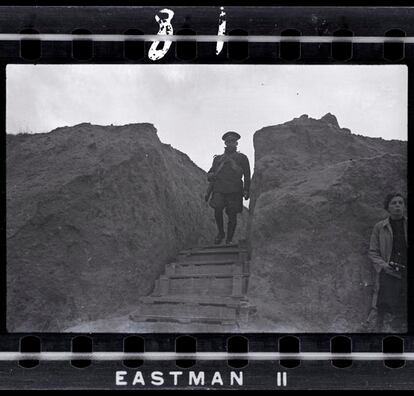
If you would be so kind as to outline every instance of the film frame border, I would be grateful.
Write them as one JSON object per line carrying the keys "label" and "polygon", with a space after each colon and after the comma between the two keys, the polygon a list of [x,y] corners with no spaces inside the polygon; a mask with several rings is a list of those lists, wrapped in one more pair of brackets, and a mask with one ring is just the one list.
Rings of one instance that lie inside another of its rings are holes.
{"label": "film frame border", "polygon": [[[329,35],[342,30],[337,40],[349,45],[351,40],[351,57],[341,60],[332,58],[332,48],[329,42],[303,42],[299,44],[300,58],[283,60],[280,56],[280,43],[248,42],[249,56],[238,60],[230,57],[231,45],[226,42],[220,55],[215,55],[213,42],[197,43],[197,57],[192,59],[177,59],[177,47],[174,43],[168,53],[157,63],[186,64],[399,64],[407,64],[409,77],[408,131],[413,124],[413,72],[414,46],[407,39],[403,58],[392,61],[382,58],[383,43],[358,43],[356,37],[375,37],[380,38],[397,27],[411,39],[413,35],[410,26],[414,18],[414,9],[394,7],[392,16],[388,15],[389,8],[361,9],[346,7],[334,7],[330,8],[308,7],[305,17],[299,7],[268,8],[259,10],[254,7],[226,7],[228,21],[232,18],[237,30],[264,36],[274,33],[269,22],[276,23],[278,31],[289,30],[292,26],[304,36],[327,38],[322,30],[321,36],[315,36],[315,30],[324,28],[316,21],[309,23],[308,16],[313,12],[322,15],[333,24]],[[5,64],[10,63],[68,63],[83,64],[130,63],[134,64],[155,63],[146,56],[150,42],[144,43],[144,57],[137,59],[126,59],[123,42],[96,41],[92,44],[93,56],[86,59],[73,59],[72,42],[64,41],[59,45],[53,42],[42,42],[40,46],[42,53],[40,58],[24,60],[20,58],[21,44],[16,41],[1,41],[1,33],[26,29],[54,31],[69,29],[74,22],[78,27],[99,34],[108,34],[102,31],[103,19],[90,19],[87,13],[75,7],[67,11],[72,14],[66,18],[62,27],[58,7],[46,7],[38,11],[44,18],[36,22],[35,29],[24,24],[30,8],[1,7],[8,12],[7,24],[2,24],[0,35],[0,45],[2,49],[2,99],[5,104]],[[250,377],[262,378],[263,382],[246,384],[245,389],[262,387],[269,389],[279,386],[278,373],[288,372],[290,389],[318,388],[341,389],[344,385],[354,389],[364,376],[373,375],[371,387],[380,389],[391,383],[398,388],[413,389],[407,382],[408,375],[414,371],[411,360],[406,360],[403,369],[387,367],[382,360],[371,361],[372,367],[366,366],[367,361],[353,360],[351,367],[340,369],[332,365],[330,359],[315,361],[301,360],[297,368],[280,365],[278,361],[250,360],[246,367],[244,358],[239,366],[244,370],[251,372]],[[196,333],[187,335],[196,338],[198,352],[224,352],[228,349],[228,339],[241,336],[248,341],[248,352],[281,352],[279,341],[285,337],[295,337],[299,340],[301,352],[308,353],[314,352],[330,353],[332,338],[343,336],[352,341],[352,352],[366,352],[377,353],[382,350],[384,338],[398,343],[397,338],[404,341],[403,351],[409,354],[414,353],[413,326],[413,313],[409,311],[409,330],[407,334],[377,334],[303,333],[291,334],[269,333]],[[145,339],[145,352],[172,352],[176,345],[176,339],[186,335],[182,333],[106,334],[35,333],[31,335],[5,332],[5,298],[2,310],[2,334],[0,338],[0,351],[16,352],[24,336],[34,336],[41,340],[41,351],[56,352],[76,350],[72,345],[73,338],[90,336],[93,341],[92,350],[98,352],[120,352],[123,348],[125,338],[136,335]],[[10,383],[10,387],[42,387],[45,382],[42,378],[48,370],[59,370],[62,374],[62,387],[72,387],[75,381],[84,380],[84,389],[99,387],[114,388],[113,373],[122,366],[123,362],[93,361],[90,365],[85,358],[85,370],[77,370],[75,375],[69,362],[49,362],[43,361],[30,371],[34,377],[24,380],[24,370],[14,361],[17,374]],[[160,11],[160,7],[131,7],[140,13],[127,15],[120,7],[112,7],[106,17],[114,24],[111,28],[114,34],[125,34],[125,29],[117,21],[127,19],[133,28],[139,25],[139,30],[155,34],[158,28],[153,17]],[[217,35],[217,19],[219,7],[171,7],[182,18],[190,14],[193,23],[209,36]],[[175,360],[147,361],[141,370],[159,369],[172,370],[182,366],[170,365]],[[225,358],[215,362],[215,366],[223,364],[220,370],[224,373],[231,368]],[[364,18],[372,16],[371,11],[375,14],[375,26],[364,26]],[[197,361],[207,371],[214,369],[205,361]],[[269,369],[269,363],[275,373],[274,377],[264,375]],[[5,267],[1,269],[1,279],[5,287]],[[409,291],[409,301],[412,301],[413,293],[412,287]],[[6,226],[4,218],[2,230],[4,238]],[[408,178],[408,191],[410,197],[411,183]],[[407,151],[412,152],[409,138]],[[2,162],[2,175],[5,176],[5,168]],[[400,355],[395,358],[400,362],[404,356]],[[1,116],[5,126],[5,112]],[[412,270],[408,279],[413,279]],[[4,361],[0,361],[0,367],[4,365]],[[350,30],[355,37],[349,35]]]}

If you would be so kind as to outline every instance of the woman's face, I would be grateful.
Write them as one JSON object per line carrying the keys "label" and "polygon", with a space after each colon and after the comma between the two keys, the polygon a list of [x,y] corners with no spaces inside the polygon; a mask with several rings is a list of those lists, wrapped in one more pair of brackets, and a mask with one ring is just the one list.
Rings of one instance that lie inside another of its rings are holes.
{"label": "woman's face", "polygon": [[388,207],[388,211],[393,218],[399,218],[403,217],[405,207],[403,198],[399,196],[394,196],[389,203]]}

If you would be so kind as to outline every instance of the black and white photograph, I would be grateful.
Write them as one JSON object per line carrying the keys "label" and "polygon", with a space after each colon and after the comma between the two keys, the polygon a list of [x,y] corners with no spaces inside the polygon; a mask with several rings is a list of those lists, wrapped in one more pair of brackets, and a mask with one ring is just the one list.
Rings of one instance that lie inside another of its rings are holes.
{"label": "black and white photograph", "polygon": [[8,332],[77,333],[248,333],[403,333],[407,331],[407,141],[408,67],[403,65],[358,65],[128,64],[109,65],[89,64],[8,64],[6,70],[6,138],[7,328]]}

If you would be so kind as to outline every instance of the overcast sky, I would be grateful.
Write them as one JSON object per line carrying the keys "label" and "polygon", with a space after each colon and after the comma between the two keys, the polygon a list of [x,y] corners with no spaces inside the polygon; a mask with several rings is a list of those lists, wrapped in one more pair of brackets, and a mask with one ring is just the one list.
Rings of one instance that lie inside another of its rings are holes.
{"label": "overcast sky", "polygon": [[48,132],[57,127],[74,125],[84,122],[103,125],[148,122],[154,124],[161,140],[184,152],[203,169],[208,170],[214,154],[223,152],[222,134],[228,130],[235,130],[242,135],[239,146],[240,151],[248,155],[253,166],[253,133],[264,126],[280,124],[306,113],[313,118],[319,118],[329,112],[336,116],[341,127],[346,127],[356,134],[387,139],[407,140],[407,67],[399,65],[361,66],[348,65],[344,66],[319,65],[313,66],[291,65],[158,65],[7,65],[7,133],[28,133]]}

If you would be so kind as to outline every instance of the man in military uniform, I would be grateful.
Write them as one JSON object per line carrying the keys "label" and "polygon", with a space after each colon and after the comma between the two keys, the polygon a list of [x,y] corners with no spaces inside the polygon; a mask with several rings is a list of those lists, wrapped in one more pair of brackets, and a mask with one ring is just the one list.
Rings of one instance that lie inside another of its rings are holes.
{"label": "man in military uniform", "polygon": [[[226,244],[231,244],[237,224],[237,214],[242,212],[243,206],[243,198],[248,201],[250,194],[250,166],[247,156],[237,151],[238,140],[240,139],[240,135],[233,131],[229,131],[222,136],[225,146],[224,154],[215,155],[212,166],[208,173],[208,180],[210,183],[209,189],[213,193],[209,203],[215,211],[215,219],[218,229],[218,233],[215,239],[215,244],[220,244],[225,237],[223,218],[223,212],[224,208],[228,217],[228,222]],[[243,184],[242,176],[244,180]]]}

